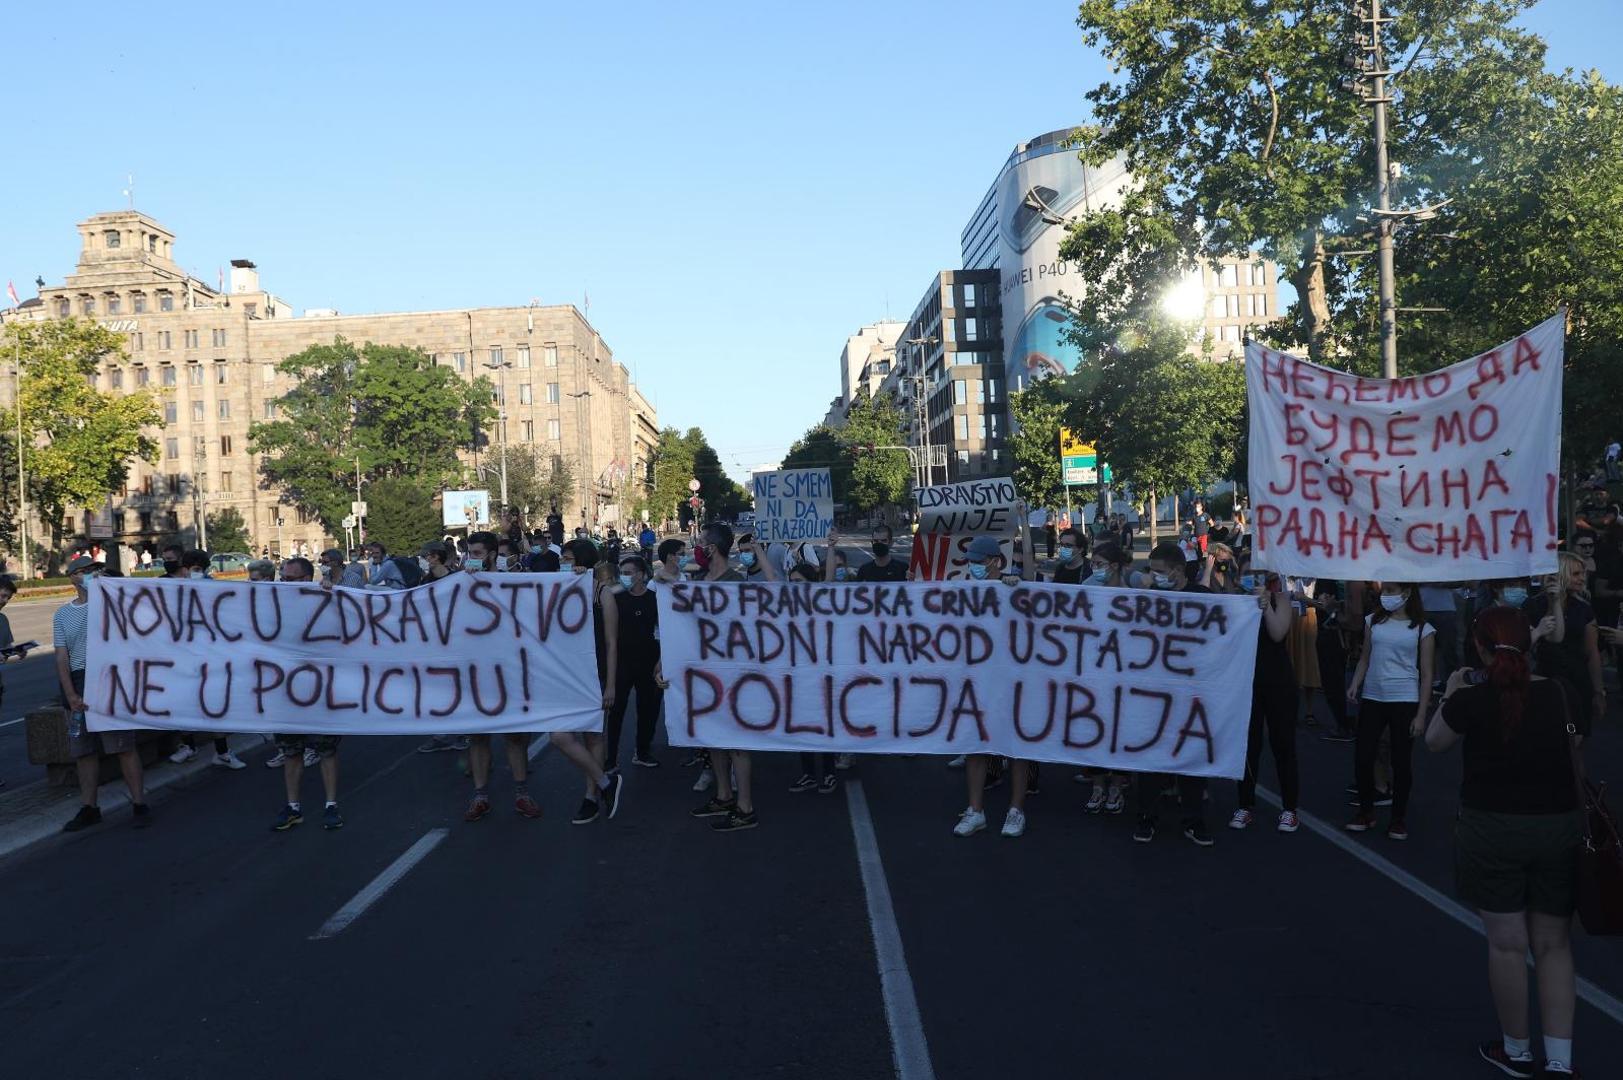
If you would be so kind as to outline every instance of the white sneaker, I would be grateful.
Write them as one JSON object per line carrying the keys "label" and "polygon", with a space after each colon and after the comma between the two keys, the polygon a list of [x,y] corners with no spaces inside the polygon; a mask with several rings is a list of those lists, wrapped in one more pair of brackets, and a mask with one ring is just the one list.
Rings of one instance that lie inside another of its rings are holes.
{"label": "white sneaker", "polygon": [[967,755],[961,754],[949,760],[947,767],[953,769],[961,769],[966,767]]}
{"label": "white sneaker", "polygon": [[1097,782],[1093,787],[1089,798],[1085,806],[1085,813],[1098,813],[1103,810],[1106,802],[1106,786]]}
{"label": "white sneaker", "polygon": [[714,782],[714,773],[711,767],[706,766],[702,770],[699,776],[692,786],[692,790],[696,792],[702,792],[708,790]]}
{"label": "white sneaker", "polygon": [[1228,824],[1231,829],[1242,830],[1250,826],[1254,819],[1253,811],[1245,808],[1238,808],[1233,813]]}
{"label": "white sneaker", "polygon": [[848,753],[836,754],[835,764],[835,768],[842,771],[849,770],[852,766],[852,754]]}
{"label": "white sneaker", "polygon": [[316,767],[320,760],[318,752],[312,748],[306,748],[303,752],[303,764],[305,768],[312,768]]}
{"label": "white sneaker", "polygon": [[967,837],[984,829],[986,825],[986,818],[984,812],[972,809],[966,809],[960,816],[959,820],[953,831],[954,835],[961,837]]}
{"label": "white sneaker", "polygon": [[192,760],[196,755],[196,751],[191,747],[183,744],[169,756],[169,760],[173,763],[178,764],[182,764]]}
{"label": "white sneaker", "polygon": [[1020,808],[1011,807],[1006,816],[1001,832],[1002,837],[1018,837],[1024,834],[1026,826],[1026,816]]}
{"label": "white sneaker", "polygon": [[283,750],[277,749],[273,755],[265,762],[265,767],[270,768],[274,768],[281,767],[286,760],[286,755]]}
{"label": "white sneaker", "polygon": [[222,754],[216,753],[211,761],[211,765],[234,770],[246,769],[246,763],[229,750]]}

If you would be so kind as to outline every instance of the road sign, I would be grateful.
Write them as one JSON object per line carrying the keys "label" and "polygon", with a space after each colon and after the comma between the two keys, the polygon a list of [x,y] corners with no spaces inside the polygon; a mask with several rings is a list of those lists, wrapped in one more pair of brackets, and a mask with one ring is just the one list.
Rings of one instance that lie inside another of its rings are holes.
{"label": "road sign", "polygon": [[695,493],[699,491],[701,486],[699,481],[696,479],[690,479],[688,486],[688,491]]}
{"label": "road sign", "polygon": [[1063,483],[1067,485],[1093,485],[1098,483],[1097,456],[1091,455],[1071,456],[1062,459]]}
{"label": "road sign", "polygon": [[688,500],[688,505],[693,508],[697,509],[701,504],[702,500],[695,495]]}
{"label": "road sign", "polygon": [[341,524],[344,529],[352,529],[355,527],[357,519],[353,516],[347,516],[342,519]]}
{"label": "road sign", "polygon": [[1089,456],[1096,456],[1096,450],[1093,444],[1081,442],[1068,428],[1061,428],[1059,432],[1060,454],[1062,458],[1067,458]]}
{"label": "road sign", "polygon": [[366,501],[352,501],[351,506],[351,513],[357,517],[366,517],[368,510]]}

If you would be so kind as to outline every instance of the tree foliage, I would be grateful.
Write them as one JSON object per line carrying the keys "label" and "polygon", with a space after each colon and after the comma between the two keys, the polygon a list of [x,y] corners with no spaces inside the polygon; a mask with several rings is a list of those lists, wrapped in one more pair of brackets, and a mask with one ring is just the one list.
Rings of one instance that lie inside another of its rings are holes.
{"label": "tree foliage", "polygon": [[507,483],[510,505],[521,510],[533,529],[556,507],[563,514],[573,500],[578,489],[573,470],[567,461],[561,458],[555,463],[543,457],[538,449],[526,454],[509,446]]}
{"label": "tree foliage", "polygon": [[820,423],[807,430],[791,447],[782,461],[782,469],[802,469],[829,468],[834,501],[843,504],[847,498],[854,461],[853,448],[844,440],[843,433]]}
{"label": "tree foliage", "polygon": [[1059,451],[1059,430],[1065,425],[1066,401],[1056,393],[1060,386],[1052,379],[1040,381],[1010,395],[1009,406],[1014,428],[1009,440],[1014,466],[1014,479],[1019,496],[1029,505],[1035,507],[1062,505],[1066,497]]}
{"label": "tree foliage", "polygon": [[357,464],[363,479],[410,478],[433,489],[458,478],[462,472],[456,450],[477,440],[481,427],[495,416],[488,379],[468,383],[420,349],[367,343],[359,348],[339,336],[331,345],[314,345],[281,361],[277,369],[295,378],[295,385],[278,402],[278,419],[255,424],[250,430],[250,448],[261,455],[264,480],[284,486],[287,500],[317,515],[330,533],[337,533],[355,495]]}
{"label": "tree foliage", "polygon": [[371,484],[367,490],[368,513],[365,522],[367,540],[381,542],[390,554],[414,556],[423,544],[443,535],[441,514],[434,504],[435,487],[422,481],[408,477],[384,477]]}
{"label": "tree foliage", "polygon": [[[1085,213],[1071,232],[1063,254],[1080,263],[1092,308],[1141,304],[1196,259],[1258,251],[1279,263],[1302,297],[1293,312],[1292,332],[1316,359],[1328,356],[1345,335],[1366,340],[1378,332],[1373,325],[1331,327],[1331,298],[1361,287],[1338,252],[1371,247],[1368,226],[1357,220],[1375,201],[1372,136],[1368,107],[1341,85],[1361,27],[1350,19],[1350,6],[1305,0],[1242,3],[1227,0],[1083,0],[1078,19],[1086,43],[1100,48],[1117,74],[1088,94],[1098,125],[1080,129],[1078,142],[1083,159],[1097,166],[1116,158],[1139,180],[1122,205]],[[1388,0],[1383,35],[1396,101],[1389,113],[1391,158],[1404,166],[1401,197],[1418,201],[1448,192],[1505,133],[1526,130],[1551,79],[1543,71],[1543,42],[1512,22],[1533,0]]]}
{"label": "tree foliage", "polygon": [[711,518],[732,518],[750,506],[749,494],[727,475],[717,454],[700,428],[695,427],[682,434],[672,427],[663,430],[653,456],[654,483],[647,501],[647,513],[658,522],[670,517],[681,522],[687,522],[692,514],[687,501],[694,493],[689,490],[689,481],[698,480],[700,487],[697,494],[703,500],[706,515]]}
{"label": "tree foliage", "polygon": [[207,539],[212,552],[233,552],[252,553],[253,549],[246,522],[240,512],[234,508],[228,507],[206,516]]}
{"label": "tree foliage", "polygon": [[[910,458],[903,450],[876,451],[856,455],[851,465],[844,500],[849,510],[864,511],[887,505],[902,504],[907,500],[914,474]],[[842,434],[849,443],[858,446],[899,446],[905,443],[902,413],[893,398],[885,392],[871,398],[864,389],[854,399]]]}
{"label": "tree foliage", "polygon": [[[161,415],[150,393],[107,394],[92,385],[103,360],[125,358],[123,337],[92,321],[73,319],[7,323],[0,338],[0,356],[22,358],[21,397],[25,473],[31,507],[50,528],[51,559],[62,547],[64,516],[70,507],[100,508],[111,494],[123,487],[133,459],[157,460],[157,442],[144,430],[161,422]],[[9,438],[16,431],[17,413],[14,407],[0,412],[0,425]]]}

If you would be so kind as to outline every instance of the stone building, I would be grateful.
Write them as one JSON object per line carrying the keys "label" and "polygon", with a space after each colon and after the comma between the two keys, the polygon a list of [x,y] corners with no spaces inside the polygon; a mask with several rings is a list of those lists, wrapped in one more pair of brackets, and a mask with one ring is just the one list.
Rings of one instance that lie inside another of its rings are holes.
{"label": "stone building", "polygon": [[[480,457],[481,485],[498,492],[497,464],[504,433],[508,455],[532,454],[540,464],[566,463],[577,477],[575,505],[559,508],[569,524],[623,525],[643,492],[658,431],[656,413],[602,338],[572,304],[358,315],[311,309],[298,318],[289,303],[263,288],[254,262],[237,258],[213,285],[189,274],[174,260],[174,234],[143,213],[127,210],[96,215],[79,224],[81,252],[76,272],[3,316],[7,319],[93,318],[127,338],[127,358],[109,358],[98,375],[97,387],[110,392],[153,390],[163,414],[157,463],[133,462],[125,489],[114,494],[98,522],[127,544],[159,542],[178,534],[192,537],[200,516],[234,507],[246,521],[253,544],[287,550],[300,541],[316,547],[329,540],[321,524],[260,481],[260,458],[248,448],[250,425],[276,415],[277,399],[292,386],[275,365],[287,356],[334,339],[421,348],[467,380],[486,375],[498,388],[501,420]],[[93,507],[70,519],[66,535],[85,536]],[[13,390],[6,379],[0,399],[8,403]],[[531,507],[532,517],[546,514],[547,507]]]}

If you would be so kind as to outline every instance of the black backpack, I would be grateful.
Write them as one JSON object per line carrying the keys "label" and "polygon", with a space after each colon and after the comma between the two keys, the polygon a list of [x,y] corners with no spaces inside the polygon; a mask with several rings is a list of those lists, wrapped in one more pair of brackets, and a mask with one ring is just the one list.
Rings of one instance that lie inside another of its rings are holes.
{"label": "black backpack", "polygon": [[425,576],[417,560],[403,556],[392,556],[391,560],[399,571],[405,584],[408,588],[417,586],[423,582]]}

